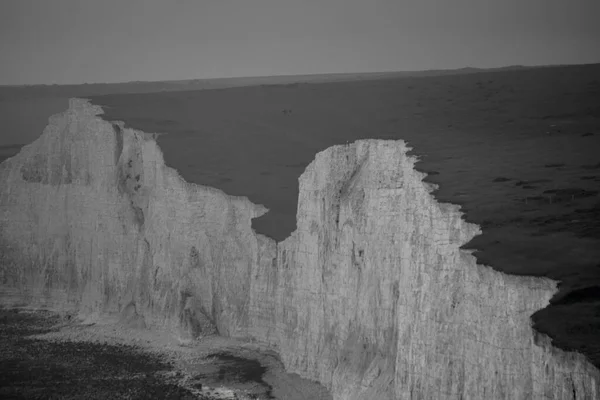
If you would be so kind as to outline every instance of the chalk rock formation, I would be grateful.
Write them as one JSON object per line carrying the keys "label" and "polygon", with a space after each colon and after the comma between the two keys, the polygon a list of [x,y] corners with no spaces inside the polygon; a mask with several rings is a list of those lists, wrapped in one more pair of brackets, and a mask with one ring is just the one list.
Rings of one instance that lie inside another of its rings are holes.
{"label": "chalk rock formation", "polygon": [[250,266],[257,257],[256,239],[250,227],[251,219],[265,212],[264,207],[254,205],[245,198],[233,198],[219,191],[185,183],[175,170],[165,167],[161,153],[151,135],[106,122],[96,116],[102,110],[82,100],[71,100],[69,111],[50,118],[50,123],[40,138],[0,166],[0,194],[2,267],[0,276],[6,292],[4,298],[63,309],[77,309],[83,314],[122,312],[125,319],[143,318],[146,326],[188,326],[192,331],[184,334],[191,335],[216,329],[227,336],[248,323],[245,299],[248,295]]}
{"label": "chalk rock formation", "polygon": [[549,338],[532,330],[530,315],[547,304],[557,288],[550,279],[507,275],[477,264],[473,256],[459,247],[481,232],[477,226],[463,222],[458,206],[437,203],[403,142],[367,140],[322,151],[301,177],[296,231],[281,244],[252,231],[250,221],[267,210],[241,197],[231,197],[218,190],[184,182],[174,170],[166,166],[152,135],[99,119],[102,110],[84,100],[71,99],[69,111],[53,117],[40,139],[0,165],[0,294],[3,304],[43,305],[78,311],[87,316],[119,312],[123,322],[138,327],[171,329],[185,339],[218,331],[221,335],[251,338],[278,351],[287,369],[327,385],[335,399],[591,399],[600,398],[600,373],[582,355],[553,348]]}

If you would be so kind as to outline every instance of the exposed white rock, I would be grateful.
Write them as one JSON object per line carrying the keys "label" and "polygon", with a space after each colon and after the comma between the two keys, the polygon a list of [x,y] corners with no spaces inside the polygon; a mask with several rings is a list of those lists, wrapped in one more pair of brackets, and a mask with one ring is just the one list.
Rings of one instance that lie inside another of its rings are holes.
{"label": "exposed white rock", "polygon": [[131,318],[139,314],[148,326],[180,326],[180,321],[193,319],[198,323],[187,326],[196,330],[212,330],[215,325],[224,334],[235,332],[238,326],[247,326],[246,300],[249,288],[248,275],[257,251],[256,239],[250,227],[251,219],[265,212],[264,207],[254,205],[245,198],[234,198],[214,189],[188,184],[181,179],[175,170],[165,167],[161,153],[151,135],[113,125],[95,116],[102,110],[82,100],[71,100],[70,109],[65,113],[52,117],[42,137],[0,166],[1,241],[3,252],[1,276],[7,295],[10,288],[18,289],[17,301],[52,305],[58,308],[78,308],[83,314],[122,311]]}
{"label": "exposed white rock", "polygon": [[167,167],[152,135],[101,120],[101,109],[84,100],[72,99],[68,112],[52,117],[42,137],[0,165],[0,295],[4,304],[48,305],[60,309],[75,309],[88,317],[105,313],[121,313],[122,321],[135,327],[170,328],[183,338],[215,332],[228,336],[252,338],[277,350],[288,370],[327,385],[336,399],[595,399],[600,397],[600,373],[582,355],[553,348],[548,338],[531,329],[530,315],[545,306],[556,291],[556,282],[543,278],[510,276],[476,264],[473,255],[458,248],[480,232],[477,226],[463,222],[458,206],[437,203],[431,194],[432,186],[421,181],[425,175],[414,170],[415,161],[402,141],[365,140],[321,151],[301,177],[296,231],[281,244],[253,232],[249,221],[267,211],[242,197],[232,197],[214,189],[184,182],[175,170]]}

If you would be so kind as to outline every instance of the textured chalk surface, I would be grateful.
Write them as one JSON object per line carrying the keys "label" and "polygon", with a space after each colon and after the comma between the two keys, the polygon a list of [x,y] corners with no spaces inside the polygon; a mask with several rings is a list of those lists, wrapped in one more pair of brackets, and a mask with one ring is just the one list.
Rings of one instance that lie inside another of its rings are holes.
{"label": "textured chalk surface", "polygon": [[422,181],[424,174],[414,170],[415,161],[402,141],[364,140],[319,152],[300,178],[296,232],[279,244],[252,231],[250,220],[268,211],[242,197],[231,197],[216,189],[185,183],[173,169],[166,167],[154,136],[99,119],[101,109],[83,100],[71,99],[69,110],[52,118],[43,136],[0,165],[0,294],[5,304],[43,305],[76,311],[90,318],[107,313],[120,313],[122,323],[137,327],[172,329],[174,335],[185,338],[217,332],[228,337],[249,338],[276,349],[288,370],[323,383],[337,399],[546,399],[594,399],[600,395],[600,374],[583,356],[553,348],[548,338],[531,329],[530,315],[545,306],[556,291],[556,282],[549,279],[506,275],[475,263],[475,258],[459,247],[481,232],[477,226],[463,222],[458,206],[437,203],[431,194],[432,186]]}

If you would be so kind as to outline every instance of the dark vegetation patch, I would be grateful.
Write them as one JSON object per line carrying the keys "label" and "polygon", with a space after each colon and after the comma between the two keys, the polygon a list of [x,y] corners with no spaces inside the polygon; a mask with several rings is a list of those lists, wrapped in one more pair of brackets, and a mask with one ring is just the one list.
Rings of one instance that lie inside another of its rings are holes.
{"label": "dark vegetation patch", "polygon": [[511,178],[502,177],[498,177],[494,179],[493,182],[506,182],[512,180]]}
{"label": "dark vegetation patch", "polygon": [[[561,298],[551,302],[556,305],[561,304],[571,304],[583,302],[600,302],[600,286],[592,286],[572,291]],[[600,311],[600,306],[598,310]]]}
{"label": "dark vegetation patch", "polygon": [[549,164],[545,164],[544,167],[547,168],[554,168],[566,166],[565,165],[564,163],[551,163]]}
{"label": "dark vegetation patch", "polygon": [[547,179],[538,179],[536,180],[532,180],[524,181],[520,180],[515,183],[515,186],[519,186],[528,185],[539,183],[544,183],[551,182],[551,180]]}
{"label": "dark vegetation patch", "polygon": [[600,179],[600,176],[584,176],[579,179],[583,180],[596,180]]}
{"label": "dark vegetation patch", "polygon": [[600,237],[600,202],[589,208],[581,209],[577,209],[573,212],[560,215],[554,214],[533,218],[529,221],[544,233],[562,232],[566,230],[574,233],[577,237],[584,238],[596,238]]}
{"label": "dark vegetation patch", "polygon": [[[594,292],[585,291],[567,299],[562,303],[552,304],[548,307],[538,311],[532,316],[535,330],[549,335],[552,339],[552,345],[567,351],[576,351],[584,354],[596,367],[600,369],[600,343],[597,339],[600,328],[600,302],[592,300]],[[577,301],[576,297],[581,297],[581,301]]]}
{"label": "dark vegetation patch", "polygon": [[123,398],[146,399],[197,399],[190,392],[161,375],[174,369],[171,364],[153,355],[145,353],[132,346],[82,342],[53,342],[28,338],[29,335],[46,333],[57,329],[52,327],[61,320],[55,315],[45,312],[32,313],[15,310],[0,309],[0,398],[37,399],[112,399]]}
{"label": "dark vegetation patch", "polygon": [[483,219],[479,224],[482,229],[486,229],[495,226],[496,226],[499,224],[489,219]]}
{"label": "dark vegetation patch", "polygon": [[556,189],[544,190],[543,194],[551,195],[553,202],[560,201],[572,200],[576,199],[592,197],[597,195],[599,191],[591,190],[587,190],[579,188],[565,188],[563,189]]}
{"label": "dark vegetation patch", "polygon": [[587,132],[581,135],[583,137],[593,136],[595,134],[591,132]]}
{"label": "dark vegetation patch", "polygon": [[592,165],[582,165],[581,168],[584,169],[600,169],[600,162]]}
{"label": "dark vegetation patch", "polygon": [[546,115],[542,117],[543,120],[554,119],[567,120],[580,118],[589,116],[593,116],[595,114],[595,110],[589,109],[588,110],[584,110],[577,112],[565,113],[550,115]]}

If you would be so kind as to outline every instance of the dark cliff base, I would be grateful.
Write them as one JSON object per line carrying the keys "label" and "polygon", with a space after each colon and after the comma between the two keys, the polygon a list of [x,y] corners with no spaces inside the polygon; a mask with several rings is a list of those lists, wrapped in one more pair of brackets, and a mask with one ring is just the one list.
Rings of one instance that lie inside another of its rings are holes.
{"label": "dark cliff base", "polygon": [[198,398],[160,374],[173,370],[171,365],[153,355],[146,354],[132,346],[99,344],[80,342],[53,342],[28,338],[29,335],[41,334],[56,330],[56,324],[60,322],[61,318],[49,312],[25,312],[13,309],[0,309],[0,398],[7,399],[189,399]]}
{"label": "dark cliff base", "polygon": [[[123,344],[137,340],[144,341],[141,334],[136,340],[134,331],[119,334],[123,340],[115,340],[103,335],[104,330],[93,324],[83,325],[79,322],[49,311],[35,311],[0,307],[0,399],[174,399],[215,400],[230,398],[233,393],[241,399],[330,399],[325,391],[316,390],[320,385],[308,385],[290,375],[279,382],[274,376],[286,375],[284,371],[275,371],[271,362],[260,360],[239,351],[239,347],[225,340],[225,347],[215,345],[213,351],[194,350],[191,344],[185,346],[192,357],[168,359],[137,345]],[[167,348],[167,344],[158,340],[152,347]],[[58,333],[58,340],[38,335]],[[290,397],[287,389],[300,392]],[[116,325],[110,325],[108,329],[114,331],[120,328]],[[308,396],[301,395],[305,388]],[[271,356],[264,354],[267,359]]]}

